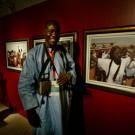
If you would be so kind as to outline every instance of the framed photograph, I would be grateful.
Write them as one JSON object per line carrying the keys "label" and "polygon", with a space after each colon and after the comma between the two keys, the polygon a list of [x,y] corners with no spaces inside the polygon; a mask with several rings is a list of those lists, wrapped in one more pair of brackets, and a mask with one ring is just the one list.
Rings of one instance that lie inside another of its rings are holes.
{"label": "framed photograph", "polygon": [[43,36],[33,39],[33,47],[34,47],[40,44],[45,42],[45,40]]}
{"label": "framed photograph", "polygon": [[[77,33],[76,32],[72,32],[70,33],[64,33],[60,34],[60,38],[58,44],[59,45],[63,45],[66,49],[71,55],[73,58],[74,56],[74,45],[77,40]],[[39,36],[39,37],[33,39],[33,47],[35,47],[35,46],[45,42],[45,40],[43,36]]]}
{"label": "framed photograph", "polygon": [[127,27],[111,28],[104,29],[94,30],[89,30],[84,32],[84,38],[85,42],[84,51],[84,77],[85,83],[99,87],[103,87],[107,90],[111,90],[119,92],[126,92],[130,93],[135,94],[135,27],[131,26]]}
{"label": "framed photograph", "polygon": [[75,32],[71,32],[73,33],[63,33],[60,35],[60,39],[59,40],[58,45],[63,45],[68,52],[72,57],[73,59],[74,57],[74,47],[77,41],[77,33]]}
{"label": "framed photograph", "polygon": [[18,40],[16,41],[8,41],[5,43],[6,47],[6,64],[8,69],[16,70],[17,71],[21,71],[25,60],[27,55],[28,49],[28,40]]}

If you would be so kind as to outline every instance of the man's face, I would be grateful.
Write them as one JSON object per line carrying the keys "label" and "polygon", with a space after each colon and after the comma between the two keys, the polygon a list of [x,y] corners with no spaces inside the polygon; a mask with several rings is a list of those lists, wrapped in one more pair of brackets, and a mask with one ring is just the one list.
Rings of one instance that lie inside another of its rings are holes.
{"label": "man's face", "polygon": [[119,48],[117,48],[114,52],[113,54],[114,60],[117,64],[120,64],[121,60],[121,55],[122,57],[121,53],[121,49]]}
{"label": "man's face", "polygon": [[45,31],[45,37],[47,44],[48,42],[49,47],[51,47],[55,46],[57,42],[59,39],[60,34],[55,25],[51,24],[49,25],[48,25],[46,30]]}

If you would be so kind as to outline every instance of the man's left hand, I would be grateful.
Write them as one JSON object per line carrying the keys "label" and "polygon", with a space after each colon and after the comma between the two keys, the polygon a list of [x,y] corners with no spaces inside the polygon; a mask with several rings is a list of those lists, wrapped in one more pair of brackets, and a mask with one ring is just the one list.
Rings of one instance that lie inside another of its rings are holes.
{"label": "man's left hand", "polygon": [[69,73],[62,72],[59,77],[57,81],[57,82],[59,85],[63,85],[70,81],[71,77],[71,74]]}

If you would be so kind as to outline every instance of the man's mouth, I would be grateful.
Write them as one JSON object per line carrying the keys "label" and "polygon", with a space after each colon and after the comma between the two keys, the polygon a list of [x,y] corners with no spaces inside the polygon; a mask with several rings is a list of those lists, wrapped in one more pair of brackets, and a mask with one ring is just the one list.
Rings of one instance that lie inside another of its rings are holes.
{"label": "man's mouth", "polygon": [[54,37],[50,38],[50,43],[53,44],[56,42],[56,38],[52,38]]}
{"label": "man's mouth", "polygon": [[51,38],[50,40],[55,41],[56,39],[55,38]]}

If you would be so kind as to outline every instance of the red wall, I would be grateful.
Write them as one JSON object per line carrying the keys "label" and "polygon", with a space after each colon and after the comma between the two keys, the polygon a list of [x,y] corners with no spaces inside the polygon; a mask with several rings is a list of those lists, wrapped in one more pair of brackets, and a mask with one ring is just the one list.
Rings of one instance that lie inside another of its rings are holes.
{"label": "red wall", "polygon": [[[78,32],[78,41],[79,53],[76,57],[76,62],[80,69],[83,75],[83,63],[84,35],[85,30],[101,28],[122,26],[133,25],[135,24],[135,1],[133,0],[97,0],[58,0],[49,0],[43,3],[24,10],[7,17],[2,18],[0,23],[1,27],[0,36],[1,41],[0,44],[0,61],[3,65],[0,65],[4,75],[4,79],[6,80],[6,87],[8,102],[17,112],[23,113],[23,109],[17,92],[17,88],[19,76],[20,72],[16,72],[6,69],[5,56],[5,50],[3,42],[10,39],[16,39],[29,38],[30,42],[29,44],[29,48],[33,47],[32,46],[32,38],[39,35],[43,34],[44,27],[44,23],[49,19],[57,19],[61,26],[62,32]],[[99,88],[87,86],[87,94],[82,93],[84,87],[79,87],[79,93],[75,92],[73,103],[73,110],[72,117],[71,121],[73,122],[72,127],[73,125],[75,130],[74,134],[78,129],[78,134],[83,134],[83,128],[84,128],[86,135],[135,135],[135,101],[134,97],[129,96],[111,92],[105,89],[104,90]]]}

